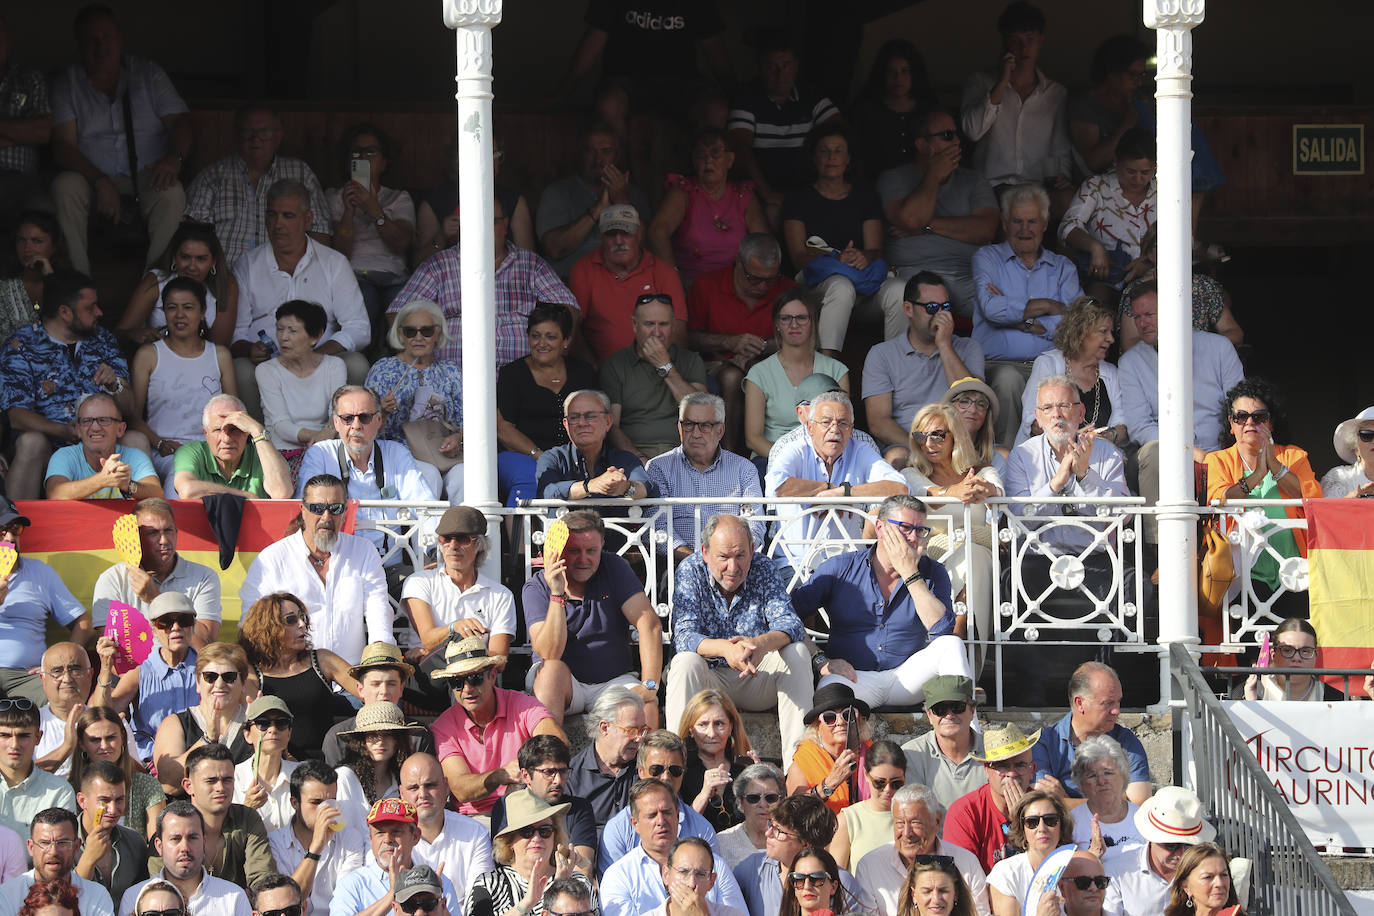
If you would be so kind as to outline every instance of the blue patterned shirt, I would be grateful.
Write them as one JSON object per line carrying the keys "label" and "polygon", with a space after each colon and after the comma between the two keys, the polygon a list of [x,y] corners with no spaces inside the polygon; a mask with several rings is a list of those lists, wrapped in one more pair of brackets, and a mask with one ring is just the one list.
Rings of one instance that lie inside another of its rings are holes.
{"label": "blue patterned shirt", "polygon": [[[756,551],[744,582],[733,599],[727,603],[700,553],[694,553],[677,567],[673,601],[673,641],[676,652],[695,652],[704,639],[727,639],[736,635],[755,637],[774,631],[783,632],[798,644],[805,639],[804,628],[793,607],[782,580],[769,560]],[[725,659],[711,659],[712,667],[725,664]]]}
{"label": "blue patterned shirt", "polygon": [[[756,466],[750,461],[723,448],[718,450],[715,460],[705,471],[697,470],[680,446],[650,460],[646,468],[649,481],[655,485],[662,498],[742,497],[762,497],[762,487]],[[712,516],[718,514],[740,515],[741,506],[737,503],[716,503],[671,508],[672,524],[668,545],[669,552],[683,546],[698,550],[696,512],[699,508],[702,526]],[[749,521],[755,547],[760,549],[764,545],[765,525],[762,520]],[[661,523],[655,526],[661,530],[666,524],[666,512],[659,516]]]}
{"label": "blue patterned shirt", "polygon": [[[416,395],[427,390],[430,408],[424,410],[423,416],[446,419],[462,428],[462,375],[460,366],[452,360],[437,359],[427,367],[419,370],[396,357],[386,357],[371,366],[364,384],[380,398],[394,392],[398,405],[396,411],[386,416],[379,434],[379,438],[406,442],[404,424],[411,421]],[[435,396],[441,399],[443,410],[439,411],[432,401]]]}
{"label": "blue patterned shirt", "polygon": [[33,411],[56,423],[70,423],[75,417],[75,402],[83,395],[100,390],[93,379],[101,363],[108,364],[127,386],[129,378],[128,366],[112,333],[101,326],[91,337],[78,341],[73,350],[57,341],[38,323],[21,328],[11,337],[0,357],[0,373],[4,380],[3,407],[7,410],[18,407]]}

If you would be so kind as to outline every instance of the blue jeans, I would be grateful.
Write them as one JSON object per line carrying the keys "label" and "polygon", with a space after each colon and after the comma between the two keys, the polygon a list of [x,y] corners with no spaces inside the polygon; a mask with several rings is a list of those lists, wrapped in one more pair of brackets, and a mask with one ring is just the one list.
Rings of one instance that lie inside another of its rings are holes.
{"label": "blue jeans", "polygon": [[537,462],[531,455],[511,451],[502,451],[497,454],[498,494],[503,494],[504,504],[509,507],[513,507],[522,499],[532,499],[536,497],[536,474]]}

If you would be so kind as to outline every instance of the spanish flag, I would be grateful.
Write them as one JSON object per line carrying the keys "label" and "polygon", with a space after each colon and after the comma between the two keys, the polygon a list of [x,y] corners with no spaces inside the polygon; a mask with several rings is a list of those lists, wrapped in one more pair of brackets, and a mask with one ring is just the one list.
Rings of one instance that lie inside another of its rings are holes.
{"label": "spanish flag", "polygon": [[[38,500],[18,502],[18,511],[34,523],[22,535],[21,554],[50,564],[85,608],[92,607],[94,585],[101,573],[121,559],[113,548],[112,528],[117,519],[134,511],[135,503],[127,500]],[[220,570],[219,545],[200,500],[172,500],[171,504],[178,531],[177,551],[181,557],[219,571],[222,593],[222,619],[220,639],[234,641],[241,612],[239,590],[251,563],[259,551],[281,538],[291,520],[301,512],[299,501],[293,500],[249,500],[245,503],[235,554],[227,570]],[[357,503],[352,500],[341,530],[352,532]],[[103,618],[93,621],[97,629],[105,626]]]}
{"label": "spanish flag", "polygon": [[[1360,499],[1304,499],[1304,511],[1308,527],[1310,620],[1318,634],[1319,655],[1316,664],[1323,667],[1348,668],[1368,668],[1374,655],[1374,502]],[[1351,678],[1351,694],[1363,695],[1362,678]],[[1325,678],[1340,690],[1344,687],[1342,678]]]}

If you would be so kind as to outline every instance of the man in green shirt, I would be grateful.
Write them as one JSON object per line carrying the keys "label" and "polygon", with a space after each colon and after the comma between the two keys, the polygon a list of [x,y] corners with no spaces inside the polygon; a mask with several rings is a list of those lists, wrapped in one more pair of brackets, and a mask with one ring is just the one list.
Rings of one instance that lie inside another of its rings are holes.
{"label": "man in green shirt", "polygon": [[220,394],[210,399],[203,412],[202,423],[206,440],[186,443],[176,450],[174,480],[176,494],[183,499],[197,499],[214,493],[236,493],[251,498],[289,499],[292,495],[291,475],[285,460],[266,434],[263,424],[249,415],[240,400],[232,395]]}

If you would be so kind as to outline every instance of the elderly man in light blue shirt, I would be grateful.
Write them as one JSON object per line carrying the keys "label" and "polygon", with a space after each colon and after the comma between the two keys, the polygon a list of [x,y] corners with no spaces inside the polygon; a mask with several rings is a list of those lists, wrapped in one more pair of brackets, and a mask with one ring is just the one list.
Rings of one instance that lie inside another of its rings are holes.
{"label": "elderly man in light blue shirt", "polygon": [[[676,794],[664,783],[654,779],[637,781],[630,791],[629,808],[633,825],[641,844],[611,865],[600,884],[601,916],[641,916],[669,899],[663,875],[671,853],[678,840],[678,802]],[[713,855],[714,886],[705,894],[706,901],[714,906],[722,905],[743,911],[747,909],[743,895],[727,863],[718,855]]]}
{"label": "elderly man in light blue shirt", "polygon": [[[1139,286],[1131,303],[1142,340],[1121,355],[1118,367],[1118,381],[1122,394],[1122,405],[1131,439],[1142,445],[1137,454],[1140,492],[1152,506],[1159,496],[1158,444],[1159,433],[1158,300],[1156,280],[1149,280]],[[1218,449],[1224,428],[1223,406],[1225,393],[1244,378],[1244,369],[1231,341],[1221,335],[1194,329],[1192,334],[1193,422],[1195,460],[1201,461],[1203,453]],[[1149,514],[1143,522],[1146,542],[1158,543],[1157,519]]]}
{"label": "elderly man in light blue shirt", "polygon": [[[765,495],[794,498],[851,496],[881,498],[909,491],[904,479],[875,448],[852,438],[854,410],[848,396],[841,392],[826,392],[813,398],[807,410],[806,437],[784,447],[780,441],[772,449],[765,478]],[[813,567],[830,554],[855,546],[854,541],[861,535],[864,515],[838,507],[830,511],[804,514],[782,523],[780,535],[784,557],[779,559],[802,571]]]}
{"label": "elderly man in light blue shirt", "polygon": [[1027,184],[1009,189],[1002,198],[1002,218],[1006,241],[978,249],[972,261],[976,298],[973,338],[978,341],[988,362],[988,379],[1002,406],[998,442],[1009,447],[1015,439],[1017,423],[1009,406],[1019,404],[1035,357],[1053,346],[1054,333],[1068,304],[1083,293],[1074,264],[1067,257],[1044,250],[1043,241],[1049,217],[1049,198],[1042,186]]}

